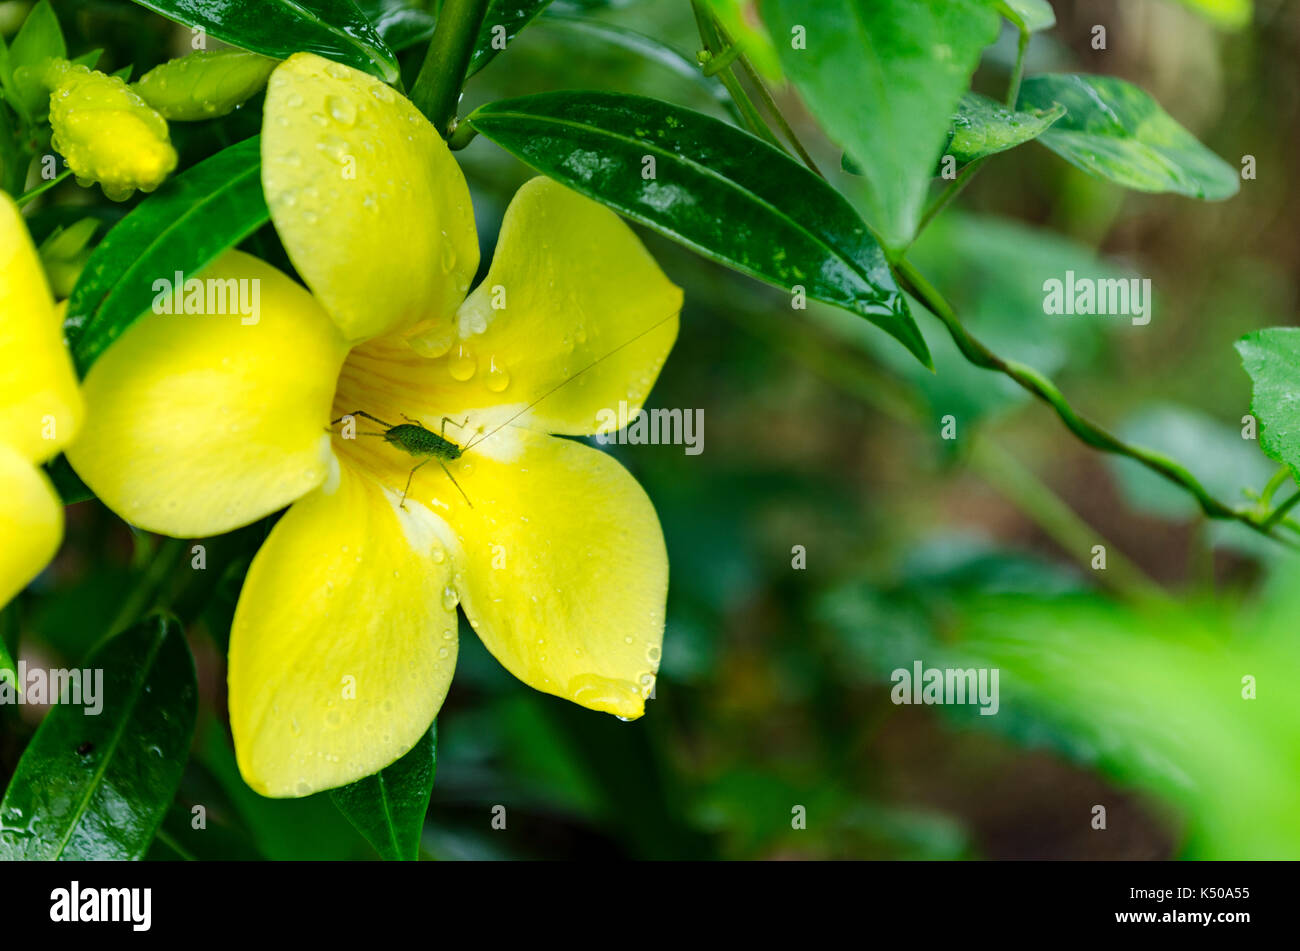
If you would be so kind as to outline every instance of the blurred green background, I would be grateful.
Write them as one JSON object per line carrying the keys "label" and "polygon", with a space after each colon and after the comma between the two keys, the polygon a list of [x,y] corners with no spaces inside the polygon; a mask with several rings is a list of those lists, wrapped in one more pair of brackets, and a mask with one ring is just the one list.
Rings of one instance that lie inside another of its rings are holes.
{"label": "blurred green background", "polygon": [[[788,298],[645,233],[646,244],[687,295],[681,334],[650,405],[704,410],[704,453],[689,457],[680,446],[609,446],[649,491],[665,529],[672,575],[661,675],[646,718],[628,724],[531,691],[504,672],[463,623],[459,669],[439,721],[438,774],[423,845],[432,858],[1300,858],[1300,567],[1276,545],[1197,518],[1192,502],[1143,471],[1117,464],[1077,443],[1049,412],[999,377],[965,365],[936,322],[916,307],[939,371],[931,376],[870,324],[818,305],[792,312]],[[1300,154],[1300,14],[1293,3],[1257,0],[1253,24],[1235,31],[1175,0],[1056,0],[1058,27],[1035,38],[1028,68],[1116,74],[1139,84],[1232,166],[1253,154],[1259,177],[1222,205],[1131,193],[1094,181],[1033,144],[998,157],[917,245],[915,260],[991,348],[1054,375],[1075,406],[1110,428],[1180,459],[1220,497],[1235,504],[1267,482],[1275,467],[1239,432],[1251,389],[1231,344],[1248,330],[1294,322],[1300,265],[1295,155]],[[367,858],[374,854],[325,796],[283,803],[260,799],[239,781],[224,721],[224,644],[241,577],[268,523],[208,543],[206,572],[189,570],[189,544],[133,534],[97,502],[70,507],[64,550],[20,604],[23,656],[74,666],[134,595],[164,593],[187,624],[204,691],[198,741],[157,857]],[[655,95],[723,117],[716,86],[667,54],[647,58],[573,15],[650,35],[689,58],[699,44],[686,0],[560,1],[469,85],[462,112],[494,97],[587,87]],[[134,63],[135,75],[186,48],[186,35],[127,2],[55,1],[73,51],[105,47],[104,70]],[[1042,314],[1042,283],[1069,270],[1151,277],[1157,298],[1152,323]],[[891,704],[889,672],[921,660],[926,666],[999,667],[1001,711]],[[459,154],[473,193],[486,266],[505,204],[529,171],[481,138]],[[184,165],[258,128],[255,103],[223,125],[174,126]],[[789,93],[779,101],[833,183],[851,197],[859,186]],[[40,711],[22,707],[0,732],[0,782],[5,782]],[[30,218],[38,240],[91,197],[70,185]],[[986,54],[975,88],[1003,89],[1015,44],[1010,32]],[[0,3],[0,30],[10,34],[27,4]],[[263,231],[249,246],[283,265],[273,232]],[[190,831],[189,807],[207,806],[209,830]],[[1107,26],[1108,49],[1090,48],[1092,25]],[[506,806],[507,829],[491,828],[492,806]],[[957,439],[940,438],[941,418],[956,418]],[[1106,570],[1091,568],[1095,544],[1107,547]],[[1242,677],[1256,677],[1258,698],[1242,699]],[[1093,829],[1093,806],[1106,806],[1106,829]],[[794,546],[804,546],[807,567],[792,567]]]}

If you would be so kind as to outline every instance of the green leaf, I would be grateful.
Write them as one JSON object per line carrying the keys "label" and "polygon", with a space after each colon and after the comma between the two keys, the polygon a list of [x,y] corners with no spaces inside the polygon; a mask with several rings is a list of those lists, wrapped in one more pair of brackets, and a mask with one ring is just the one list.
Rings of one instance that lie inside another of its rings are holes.
{"label": "green leaf", "polygon": [[1036,138],[1066,114],[1064,107],[1057,105],[1047,110],[1018,111],[1010,109],[993,100],[975,93],[969,93],[963,97],[953,120],[953,134],[945,152],[963,164],[985,156],[1008,150]]}
{"label": "green leaf", "polygon": [[408,0],[357,0],[357,5],[374,27],[375,31],[389,48],[398,52],[427,41],[432,37],[436,23],[436,17]]}
{"label": "green leaf", "polygon": [[61,453],[45,465],[44,469],[64,505],[69,505],[95,498],[94,493],[84,483],[72,468],[65,455]]}
{"label": "green leaf", "polygon": [[981,50],[996,39],[1001,20],[989,5],[971,0],[765,0],[762,9],[787,73],[830,138],[844,148],[863,171],[868,217],[888,247],[903,248],[916,233],[931,176],[946,143],[952,117],[980,59]]}
{"label": "green leaf", "polygon": [[68,301],[66,328],[76,366],[82,376],[104,350],[153,304],[155,279],[179,272],[193,276],[270,219],[260,180],[260,138],[255,136],[228,148],[165,183],[112,229],[91,255]]}
{"label": "green leaf", "polygon": [[1180,0],[1183,4],[1196,12],[1222,29],[1236,31],[1244,28],[1249,25],[1253,17],[1253,0]]}
{"label": "green leaf", "polygon": [[433,785],[436,760],[437,736],[436,720],[411,750],[401,758],[381,771],[347,786],[332,790],[330,794],[335,804],[385,860],[417,860],[424,822]]}
{"label": "green leaf", "polygon": [[1039,137],[1040,142],[1072,164],[1092,175],[1129,188],[1150,192],[1172,192],[1209,200],[1225,199],[1238,192],[1239,174],[1173,119],[1148,94],[1132,84],[1113,77],[1072,74],[1052,74],[1026,78],[1020,94],[1019,108],[1047,109],[1058,103],[1066,107],[1067,114]]}
{"label": "green leaf", "polygon": [[66,45],[59,22],[48,0],[41,0],[29,13],[8,51],[7,64],[0,78],[9,99],[25,117],[42,116],[48,111],[48,92],[42,80],[40,66],[48,60],[66,58]]}
{"label": "green leaf", "polygon": [[998,0],[997,6],[1000,13],[1019,28],[1029,32],[1036,32],[1048,29],[1055,25],[1056,21],[1054,10],[1048,0]]}
{"label": "green leaf", "polygon": [[1243,337],[1235,346],[1253,383],[1252,412],[1258,421],[1260,447],[1271,458],[1290,467],[1294,476],[1300,480],[1300,408],[1297,404],[1297,397],[1300,392],[1300,328],[1280,327],[1261,330]]}
{"label": "green leaf", "polygon": [[877,243],[847,201],[828,184],[776,148],[717,119],[664,102],[641,97],[595,92],[558,92],[493,102],[477,109],[467,120],[476,130],[539,171],[718,262],[787,291],[802,286],[807,296],[853,311],[893,335],[927,366],[929,354]]}
{"label": "green leaf", "polygon": [[133,0],[138,4],[170,19],[192,28],[201,28],[209,34],[232,45],[282,60],[295,52],[308,51],[370,73],[391,84],[399,79],[399,68],[395,54],[384,42],[366,17],[352,0],[220,0]]}
{"label": "green leaf", "polygon": [[90,672],[103,672],[94,700],[103,706],[97,716],[89,712],[94,706],[54,704],[21,757],[0,808],[0,860],[134,860],[144,855],[176,791],[187,758],[196,716],[197,692],[194,665],[181,628],[175,620],[155,615],[112,639],[86,662]]}
{"label": "green leaf", "polygon": [[467,71],[467,77],[472,76],[483,68],[500,52],[550,4],[553,0],[491,0],[476,40],[474,50]]}

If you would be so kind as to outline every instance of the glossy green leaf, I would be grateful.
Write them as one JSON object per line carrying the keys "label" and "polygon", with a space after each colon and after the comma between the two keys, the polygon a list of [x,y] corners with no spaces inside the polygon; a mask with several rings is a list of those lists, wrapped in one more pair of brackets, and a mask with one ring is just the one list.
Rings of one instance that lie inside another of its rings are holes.
{"label": "glossy green leaf", "polygon": [[918,226],[931,177],[945,145],[953,115],[986,46],[996,40],[1001,20],[991,6],[974,0],[765,0],[761,7],[787,73],[830,138],[844,148],[863,171],[868,218],[887,246],[898,248],[909,243]]}
{"label": "glossy green leaf", "polygon": [[1065,114],[1064,107],[1058,105],[1046,110],[1019,111],[1010,109],[993,100],[975,93],[969,93],[963,97],[953,120],[953,134],[945,152],[963,164],[985,156],[1008,150],[1038,137]]}
{"label": "glossy green leaf", "polygon": [[1048,29],[1055,25],[1056,21],[1054,10],[1048,0],[998,0],[997,6],[1000,13],[1018,27],[1028,32],[1036,32]]}
{"label": "glossy green leaf", "polygon": [[1297,400],[1300,389],[1300,328],[1280,327],[1261,330],[1243,337],[1235,346],[1253,383],[1252,412],[1259,424],[1258,436],[1261,449],[1271,458],[1290,467],[1294,476],[1300,480],[1300,405]]}
{"label": "glossy green leaf", "polygon": [[776,148],[721,121],[690,110],[648,98],[595,92],[561,92],[497,101],[478,108],[467,120],[477,131],[543,173],[710,258],[789,292],[801,286],[808,297],[852,310],[897,338],[927,366],[929,354],[877,242],[846,200],[828,184]]}
{"label": "glossy green leaf", "polygon": [[196,717],[197,687],[193,661],[180,626],[172,619],[154,615],[112,639],[86,661],[87,670],[103,672],[93,700],[103,708],[96,716],[89,712],[95,705],[54,704],[19,761],[0,808],[0,860],[106,859],[133,860],[144,855],[176,791],[187,757]]}
{"label": "glossy green leaf", "polygon": [[309,51],[370,73],[391,84],[399,78],[399,67],[395,55],[380,37],[371,23],[352,0],[219,0],[133,0],[138,4],[186,26],[202,29],[214,37],[235,46],[281,60],[295,52]]}
{"label": "glossy green leaf", "polygon": [[50,60],[66,58],[67,50],[60,24],[48,0],[41,0],[31,10],[7,52],[0,70],[0,81],[10,102],[26,117],[38,117],[47,113],[49,96],[42,80],[40,65]]}
{"label": "glossy green leaf", "polygon": [[357,0],[357,5],[373,26],[376,32],[389,48],[398,52],[428,41],[432,36],[436,23],[436,17],[411,0]]}
{"label": "glossy green leaf", "polygon": [[490,0],[484,20],[476,40],[474,49],[467,72],[467,77],[473,75],[482,69],[499,53],[550,4],[553,0]]}
{"label": "glossy green leaf", "polygon": [[153,303],[155,279],[180,272],[191,277],[270,219],[260,181],[260,138],[253,137],[228,148],[165,183],[112,229],[91,255],[68,302],[66,328],[76,366],[83,375],[102,352]]}
{"label": "glossy green leaf", "polygon": [[1150,192],[1172,192],[1213,201],[1235,195],[1239,187],[1238,172],[1203,145],[1138,87],[1114,77],[1073,74],[1053,74],[1026,78],[1021,91],[1018,108],[1048,109],[1058,103],[1066,107],[1067,114],[1039,137],[1040,142],[1077,167],[1093,175],[1128,188]]}
{"label": "glossy green leaf", "polygon": [[413,861],[418,857],[420,842],[433,784],[436,761],[437,734],[436,720],[411,750],[401,758],[381,771],[347,786],[332,790],[330,794],[335,804],[384,859]]}

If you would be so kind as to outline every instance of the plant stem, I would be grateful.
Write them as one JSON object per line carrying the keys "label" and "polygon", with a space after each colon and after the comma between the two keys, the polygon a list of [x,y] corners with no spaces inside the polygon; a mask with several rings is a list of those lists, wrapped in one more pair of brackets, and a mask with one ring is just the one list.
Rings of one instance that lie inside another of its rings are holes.
{"label": "plant stem", "polygon": [[1024,73],[1026,54],[1030,38],[1030,32],[1022,27],[1019,32],[1017,56],[1012,73],[1006,100],[1007,108],[1015,109]]}
{"label": "plant stem", "polygon": [[449,135],[477,37],[490,0],[445,0],[420,71],[411,91],[411,100],[430,121],[444,138]]}
{"label": "plant stem", "polygon": [[[731,64],[717,74],[741,114],[742,119],[751,132],[783,151],[788,151],[768,126],[739,81]],[[702,6],[701,0],[691,0],[692,8],[703,47],[713,58],[721,55],[726,47],[713,23],[712,14]]]}
{"label": "plant stem", "polygon": [[[1280,520],[1286,511],[1261,519],[1249,510],[1233,508],[1215,499],[1185,467],[1162,454],[1128,444],[1077,413],[1054,384],[1039,372],[1021,363],[1000,357],[971,335],[961,323],[952,307],[909,261],[900,260],[895,263],[895,270],[901,284],[942,322],[964,357],[974,365],[1003,374],[1052,407],[1067,428],[1086,444],[1100,450],[1133,459],[1187,491],[1196,499],[1205,515],[1210,518],[1239,521],[1261,534],[1273,537],[1274,515]],[[1290,499],[1285,507],[1295,504]],[[1294,543],[1279,539],[1298,548]]]}
{"label": "plant stem", "polygon": [[68,169],[55,177],[28,191],[15,199],[15,204],[20,208],[24,206],[46,191],[53,188],[66,179],[72,174],[72,170]]}

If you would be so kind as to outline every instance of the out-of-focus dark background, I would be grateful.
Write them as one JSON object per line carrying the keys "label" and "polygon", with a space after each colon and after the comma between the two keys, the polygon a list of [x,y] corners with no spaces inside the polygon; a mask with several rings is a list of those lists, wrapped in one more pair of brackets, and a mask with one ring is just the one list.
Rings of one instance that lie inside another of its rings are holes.
{"label": "out-of-focus dark background", "polygon": [[[939,372],[929,375],[873,326],[819,305],[793,312],[787,298],[647,233],[646,243],[687,296],[681,335],[650,404],[704,411],[704,452],[688,456],[679,445],[609,447],[645,486],[663,522],[672,572],[661,675],[646,718],[628,724],[531,691],[504,672],[463,624],[459,670],[440,721],[438,776],[424,844],[434,858],[1204,858],[1300,857],[1300,822],[1293,807],[1300,782],[1300,575],[1276,545],[1197,518],[1193,502],[1153,477],[1081,446],[1048,411],[996,376],[965,365],[936,322],[917,308]],[[1276,470],[1240,431],[1251,393],[1232,343],[1249,330],[1295,322],[1300,265],[1296,155],[1300,154],[1300,11],[1281,0],[1256,0],[1253,25],[1231,28],[1176,0],[1055,0],[1058,27],[1034,39],[1028,69],[1113,74],[1137,83],[1233,166],[1254,155],[1258,176],[1224,204],[1132,193],[1092,180],[1034,144],[997,157],[919,243],[913,257],[988,345],[1051,374],[1076,406],[1108,427],[1179,458],[1220,497],[1236,504]],[[182,801],[207,803],[215,832],[196,842],[180,807],[167,827],[198,854],[353,859],[372,854],[325,796],[286,804],[260,800],[238,781],[223,721],[223,628],[262,525],[213,543],[207,563],[219,580],[187,603],[205,698],[196,753],[182,787]],[[67,542],[25,612],[24,653],[74,661],[120,608],[121,593],[166,541],[133,535],[95,501],[71,508]],[[568,87],[648,93],[721,116],[715,89],[666,62],[638,56],[571,22],[544,16],[471,83],[462,111],[493,98]],[[109,70],[133,60],[138,72],[184,47],[165,23],[124,2],[56,2],[74,51],[104,46]],[[1157,299],[1149,326],[1111,318],[1045,316],[1042,283],[1070,271],[1151,278]],[[999,667],[1000,712],[892,704],[889,673],[920,659],[926,666]],[[690,57],[699,44],[686,0],[556,3],[554,13],[590,16],[653,36]],[[459,154],[473,191],[486,263],[505,204],[529,171],[482,139]],[[779,102],[834,183],[852,197],[858,186],[790,93]],[[976,88],[1003,89],[1015,42],[1010,32],[986,56]],[[506,806],[507,829],[491,828],[492,806]],[[1242,699],[1243,677],[1257,678],[1258,699]],[[1107,49],[1092,49],[1093,26],[1106,26]],[[199,130],[181,149],[215,148]],[[0,2],[2,26],[26,5]],[[956,439],[941,438],[943,417],[954,417]],[[13,749],[0,749],[0,774],[11,770]],[[1106,569],[1093,569],[1096,545],[1105,546]]]}

